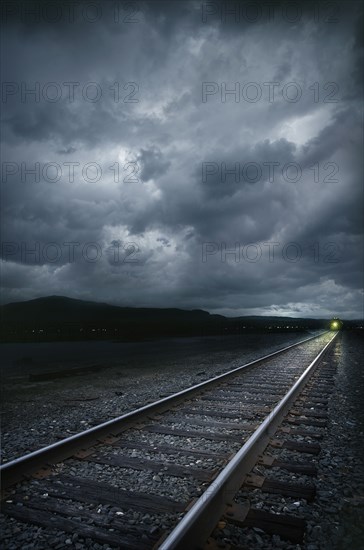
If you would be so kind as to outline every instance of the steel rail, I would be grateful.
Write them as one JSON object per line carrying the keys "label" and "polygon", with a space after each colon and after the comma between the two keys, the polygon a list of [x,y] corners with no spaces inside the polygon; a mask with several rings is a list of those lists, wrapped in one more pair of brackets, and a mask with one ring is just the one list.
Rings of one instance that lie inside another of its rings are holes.
{"label": "steel rail", "polygon": [[66,438],[8,462],[0,466],[1,486],[5,489],[35,472],[43,467],[57,463],[70,457],[78,451],[94,445],[107,436],[117,434],[152,414],[163,412],[189,397],[232,376],[241,371],[253,368],[260,364],[293,348],[319,337],[329,331],[325,331],[319,334],[305,339],[259,358],[255,360],[178,392],[132,411]]}
{"label": "steel rail", "polygon": [[264,450],[295,399],[315,371],[320,361],[337,336],[337,332],[306,369],[300,377],[277,405],[265,419],[207,489],[190,509],[165,540],[158,546],[159,550],[183,550],[187,548],[194,549],[202,548],[224,512],[240,488],[245,477],[255,465],[258,457]]}

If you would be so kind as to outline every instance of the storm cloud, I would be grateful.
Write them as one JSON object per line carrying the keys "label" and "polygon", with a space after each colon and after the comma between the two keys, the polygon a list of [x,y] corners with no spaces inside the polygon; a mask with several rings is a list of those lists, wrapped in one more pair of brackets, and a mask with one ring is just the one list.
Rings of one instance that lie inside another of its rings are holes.
{"label": "storm cloud", "polygon": [[266,314],[316,317],[338,315],[345,318],[363,317],[363,259],[362,72],[363,50],[361,5],[357,2],[303,3],[272,2],[268,11],[265,2],[56,2],[4,2],[2,29],[2,303],[56,294],[129,306],[200,308],[229,315]]}

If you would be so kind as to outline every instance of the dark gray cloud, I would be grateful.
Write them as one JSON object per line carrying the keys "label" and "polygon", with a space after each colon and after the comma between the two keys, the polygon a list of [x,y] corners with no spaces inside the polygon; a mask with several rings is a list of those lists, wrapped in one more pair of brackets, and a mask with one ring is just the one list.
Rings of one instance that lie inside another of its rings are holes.
{"label": "dark gray cloud", "polygon": [[166,160],[163,155],[160,149],[154,147],[149,149],[141,149],[136,161],[139,169],[140,166],[140,175],[141,179],[145,182],[149,181],[153,179],[157,179],[161,176],[166,173],[170,165],[170,161]]}
{"label": "dark gray cloud", "polygon": [[[298,12],[287,11],[287,2],[273,2],[274,16],[246,11],[251,3],[236,2],[238,16],[224,15],[224,4],[201,2],[154,2],[120,3],[117,13],[114,2],[53,2],[62,17],[53,20],[45,2],[8,2],[3,30],[2,113],[2,298],[3,302],[57,294],[134,306],[202,308],[231,315],[281,313],[286,315],[360,317],[363,313],[362,256],[362,72],[363,50],[360,3],[324,3],[316,13],[314,3],[295,3]],[[74,19],[69,19],[70,5],[74,6]],[[338,5],[336,13],[327,10]]]}

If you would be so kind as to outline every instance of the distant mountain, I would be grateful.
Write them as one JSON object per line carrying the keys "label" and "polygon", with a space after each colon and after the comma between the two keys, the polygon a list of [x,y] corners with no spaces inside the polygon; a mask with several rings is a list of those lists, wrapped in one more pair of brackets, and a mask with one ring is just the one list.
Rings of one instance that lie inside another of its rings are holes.
{"label": "distant mountain", "polygon": [[95,322],[99,323],[106,322],[108,323],[123,320],[137,319],[141,318],[184,319],[190,317],[204,319],[211,317],[219,317],[224,318],[221,316],[211,315],[207,312],[202,310],[194,310],[190,311],[174,308],[136,308],[115,306],[106,303],[98,302],[86,301],[59,296],[51,296],[27,301],[7,304],[0,307],[0,311],[1,319],[9,323],[21,323],[25,322],[34,323],[60,323],[69,322],[84,323]]}
{"label": "distant mountain", "polygon": [[2,339],[11,340],[18,337],[29,339],[79,338],[120,338],[131,339],[160,336],[181,335],[215,333],[220,331],[220,323],[226,319],[222,316],[214,315],[202,310],[185,310],[174,308],[141,308],[121,307],[108,304],[74,299],[60,296],[51,296],[23,302],[12,303],[0,306],[0,320],[2,332]]}
{"label": "distant mountain", "polygon": [[1,340],[6,341],[29,340],[79,339],[99,338],[116,339],[142,339],[150,337],[225,334],[236,334],[246,330],[288,330],[292,331],[329,328],[329,321],[322,319],[308,319],[272,316],[249,316],[230,318],[200,310],[186,310],[175,308],[140,308],[122,307],[103,303],[73,299],[61,296],[49,296],[28,301],[7,304],[0,307]]}

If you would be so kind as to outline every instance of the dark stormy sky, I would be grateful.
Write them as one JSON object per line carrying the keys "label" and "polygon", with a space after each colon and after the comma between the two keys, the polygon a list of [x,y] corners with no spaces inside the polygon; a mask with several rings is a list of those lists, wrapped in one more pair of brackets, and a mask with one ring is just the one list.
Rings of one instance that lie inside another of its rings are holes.
{"label": "dark stormy sky", "polygon": [[363,176],[361,155],[363,131],[362,103],[363,23],[361,2],[288,3],[284,2],[100,2],[4,2],[2,30],[2,303],[55,294],[131,306],[198,308],[228,315],[268,315],[361,317],[363,313],[363,271],[362,240]]}

